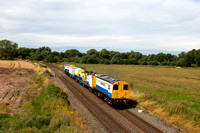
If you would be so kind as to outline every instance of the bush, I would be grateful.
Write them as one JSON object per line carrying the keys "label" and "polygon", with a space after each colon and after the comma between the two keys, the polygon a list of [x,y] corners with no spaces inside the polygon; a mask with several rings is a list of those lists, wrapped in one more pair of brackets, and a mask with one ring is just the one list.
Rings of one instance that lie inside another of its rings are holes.
{"label": "bush", "polygon": [[138,61],[139,65],[148,65],[147,61],[139,61],[139,63]]}
{"label": "bush", "polygon": [[5,129],[9,128],[10,124],[9,125],[9,120],[10,116],[7,114],[0,114],[0,131],[1,129]]}
{"label": "bush", "polygon": [[179,59],[179,60],[176,64],[176,66],[185,66],[185,60],[183,58]]}
{"label": "bush", "polygon": [[169,62],[165,61],[161,63],[162,66],[166,66],[170,64]]}
{"label": "bush", "polygon": [[68,100],[68,98],[67,94],[60,89],[60,88],[53,85],[49,85],[46,91],[47,91],[49,96],[52,97],[60,98],[68,102],[68,104],[70,104]]}
{"label": "bush", "polygon": [[133,64],[138,65],[138,63],[136,59],[130,59],[130,64]]}
{"label": "bush", "polygon": [[158,66],[159,64],[159,62],[157,61],[151,61],[147,64],[150,65]]}
{"label": "bush", "polygon": [[39,129],[43,128],[41,127],[46,127],[50,124],[51,118],[51,116],[45,115],[41,116],[33,116],[32,119],[30,119],[26,124],[25,122],[25,127],[35,127]]}

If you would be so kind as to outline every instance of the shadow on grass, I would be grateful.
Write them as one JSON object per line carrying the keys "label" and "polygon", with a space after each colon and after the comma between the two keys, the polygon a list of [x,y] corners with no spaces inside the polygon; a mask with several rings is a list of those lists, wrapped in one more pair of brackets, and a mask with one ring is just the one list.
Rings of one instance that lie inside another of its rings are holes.
{"label": "shadow on grass", "polygon": [[121,104],[109,105],[112,107],[119,110],[129,109],[134,108],[137,106],[138,102],[135,100],[130,100],[125,104]]}

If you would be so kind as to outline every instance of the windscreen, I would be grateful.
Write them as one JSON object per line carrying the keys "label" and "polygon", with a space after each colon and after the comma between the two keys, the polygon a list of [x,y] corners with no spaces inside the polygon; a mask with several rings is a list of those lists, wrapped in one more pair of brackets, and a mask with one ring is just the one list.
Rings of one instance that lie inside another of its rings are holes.
{"label": "windscreen", "polygon": [[123,90],[128,90],[128,85],[124,85],[123,88]]}
{"label": "windscreen", "polygon": [[114,85],[113,88],[113,90],[118,90],[118,85]]}

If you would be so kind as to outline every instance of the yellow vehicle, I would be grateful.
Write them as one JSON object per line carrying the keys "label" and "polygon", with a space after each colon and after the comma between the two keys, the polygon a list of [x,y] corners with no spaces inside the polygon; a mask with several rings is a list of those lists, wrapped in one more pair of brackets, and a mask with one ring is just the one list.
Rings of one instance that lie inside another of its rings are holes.
{"label": "yellow vehicle", "polygon": [[97,75],[96,80],[96,88],[98,91],[102,93],[103,97],[105,97],[107,101],[108,102],[112,103],[116,103],[127,102],[129,99],[129,87],[127,82],[115,79],[111,77],[104,75],[100,74],[102,75]]}

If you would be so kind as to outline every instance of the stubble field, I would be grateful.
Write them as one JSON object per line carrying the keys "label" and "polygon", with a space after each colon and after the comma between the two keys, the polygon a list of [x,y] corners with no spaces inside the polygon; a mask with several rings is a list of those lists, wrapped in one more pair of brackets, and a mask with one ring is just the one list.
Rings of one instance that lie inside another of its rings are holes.
{"label": "stubble field", "polygon": [[23,102],[23,96],[26,88],[29,87],[29,83],[31,78],[33,77],[34,73],[35,66],[32,64],[28,62],[24,61],[8,61],[0,60],[0,113],[19,113],[23,110],[20,107]]}
{"label": "stubble field", "polygon": [[41,64],[37,62],[33,63],[25,61],[21,61],[17,60],[13,61],[0,61],[0,132],[6,133],[21,132],[27,133],[32,132],[83,132],[85,122],[78,112],[74,111],[69,102],[67,94],[58,87],[54,85],[54,81],[51,77],[51,74],[46,67]]}
{"label": "stubble field", "polygon": [[110,76],[118,79],[127,81],[129,83],[131,92],[130,94],[131,98],[139,102],[138,107],[148,110],[150,114],[160,118],[168,123],[175,124],[194,132],[200,131],[200,72],[200,68],[181,68],[154,66],[125,65],[105,65],[97,64],[99,65],[91,64],[74,64],[87,70],[92,71]]}

